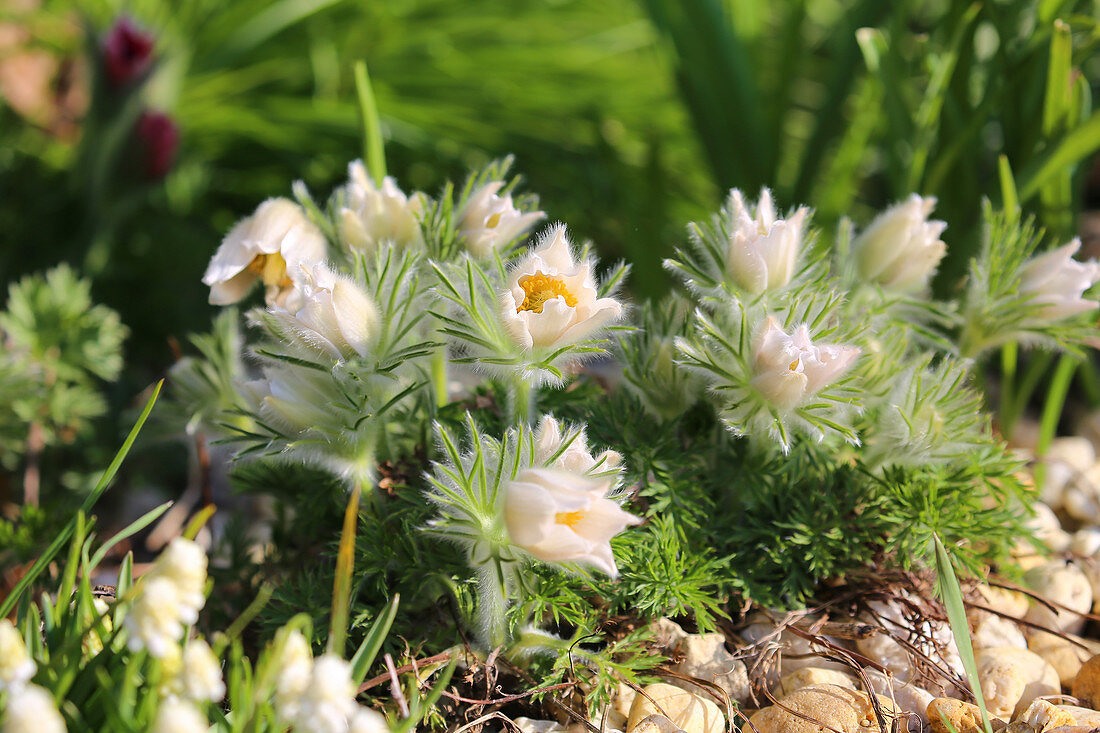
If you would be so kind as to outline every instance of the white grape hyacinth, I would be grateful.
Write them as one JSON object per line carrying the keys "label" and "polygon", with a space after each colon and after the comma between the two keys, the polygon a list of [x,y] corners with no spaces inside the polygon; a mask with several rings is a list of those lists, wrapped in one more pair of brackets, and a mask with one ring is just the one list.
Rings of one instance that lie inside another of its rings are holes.
{"label": "white grape hyacinth", "polygon": [[925,289],[946,252],[946,245],[940,238],[947,225],[944,221],[928,220],[937,199],[913,194],[909,198],[896,204],[879,214],[853,244],[853,251],[859,272],[862,277],[879,284],[885,289],[905,293],[914,293]]}
{"label": "white grape hyacinth", "polygon": [[800,207],[787,219],[778,219],[770,190],[763,189],[753,212],[738,189],[732,189],[723,213],[728,229],[728,253],[727,272],[736,285],[754,295],[785,286],[791,281],[802,249],[805,223],[809,213],[809,208]]}
{"label": "white grape hyacinth", "polygon": [[0,733],[65,733],[67,727],[50,693],[45,689],[36,685],[28,685],[16,690],[9,690],[6,711]]}
{"label": "white grape hyacinth", "polygon": [[335,273],[326,264],[317,264],[304,270],[301,307],[295,312],[276,308],[271,314],[278,324],[308,350],[333,359],[340,360],[366,356],[380,326],[380,311],[369,295],[351,278]]}
{"label": "white grape hyacinth", "polygon": [[201,639],[188,642],[182,653],[182,663],[178,681],[178,690],[183,697],[195,702],[216,702],[222,700],[225,695],[226,689],[222,676],[221,665],[206,642]]}
{"label": "white grape hyacinth", "polygon": [[210,728],[210,724],[199,708],[191,701],[175,697],[168,697],[163,700],[159,707],[151,729],[151,733],[206,733]]}
{"label": "white grape hyacinth", "polygon": [[504,517],[511,542],[541,561],[551,563],[573,562],[594,567],[613,578],[619,575],[609,540],[629,526],[641,523],[641,519],[623,510],[618,502],[607,497],[615,481],[611,478],[590,476],[561,468],[529,468],[521,471],[505,487]]}
{"label": "white grape hyacinth", "polygon": [[349,723],[349,733],[389,733],[390,730],[387,722],[385,716],[372,709],[359,705]]}
{"label": "white grape hyacinth", "polygon": [[294,721],[294,730],[303,733],[346,733],[357,708],[355,701],[356,689],[348,662],[329,652],[313,660],[311,676],[308,685],[299,697]]}
{"label": "white grape hyacinth", "polygon": [[6,690],[14,692],[23,688],[33,677],[37,669],[36,664],[29,654],[21,636],[18,631],[8,619],[0,619],[0,693]]}
{"label": "white grape hyacinth", "polygon": [[510,194],[497,195],[504,183],[500,181],[490,181],[473,193],[457,214],[459,234],[468,250],[476,257],[485,257],[498,248],[507,244],[526,232],[546,215],[541,211],[525,213],[516,208]]}
{"label": "white grape hyacinth", "polygon": [[853,364],[860,352],[860,348],[833,344],[815,344],[811,341],[808,328],[805,324],[798,326],[792,335],[785,332],[774,317],[770,317],[758,330],[753,342],[753,385],[770,404],[783,410],[792,410],[823,388],[839,379]]}
{"label": "white grape hyacinth", "polygon": [[301,206],[287,198],[272,198],[263,202],[252,215],[238,222],[225,237],[208,266],[202,281],[211,288],[209,302],[215,305],[227,305],[240,301],[257,281],[262,282],[268,306],[278,305],[293,310],[300,306],[299,286],[301,267],[324,261],[327,251],[326,239],[323,234],[308,218]]}
{"label": "white grape hyacinth", "polygon": [[193,541],[178,537],[171,541],[154,563],[152,569],[141,578],[136,589],[136,597],[124,620],[129,635],[128,646],[133,652],[146,648],[153,657],[163,658],[171,653],[171,647],[177,646],[187,625],[193,624],[205,602],[204,588],[206,580],[207,558],[202,548]]}
{"label": "white grape hyacinth", "polygon": [[1079,262],[1072,257],[1081,247],[1081,240],[1076,238],[1067,244],[1035,257],[1024,264],[1021,274],[1020,293],[1031,296],[1034,304],[1041,306],[1041,318],[1059,320],[1096,309],[1100,303],[1082,297],[1100,278],[1100,264],[1095,261]]}
{"label": "white grape hyacinth", "polygon": [[338,213],[338,232],[341,239],[351,250],[368,253],[374,252],[384,244],[405,248],[423,249],[425,243],[419,222],[425,211],[425,197],[420,192],[406,197],[392,177],[385,177],[379,188],[369,176],[362,161],[357,160],[348,165],[349,181],[342,190],[345,198],[345,205]]}
{"label": "white grape hyacinth", "polygon": [[302,696],[309,687],[313,669],[313,659],[309,645],[301,631],[294,629],[286,634],[277,667],[279,671],[276,680],[274,700],[275,707],[281,717],[288,722],[297,718]]}
{"label": "white grape hyacinth", "polygon": [[619,319],[623,312],[622,304],[614,298],[599,298],[590,262],[575,262],[564,224],[557,224],[541,235],[534,250],[510,271],[506,290],[501,297],[501,313],[505,327],[515,342],[523,349],[555,349],[576,344]]}

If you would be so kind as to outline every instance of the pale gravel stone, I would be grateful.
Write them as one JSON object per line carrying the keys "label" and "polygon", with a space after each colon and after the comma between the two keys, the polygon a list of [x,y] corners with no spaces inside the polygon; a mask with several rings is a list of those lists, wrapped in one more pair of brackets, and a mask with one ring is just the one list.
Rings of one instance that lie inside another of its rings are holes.
{"label": "pale gravel stone", "polygon": [[723,733],[725,726],[725,718],[718,706],[710,700],[666,683],[654,683],[643,688],[646,694],[636,695],[629,714],[627,731],[632,731],[643,719],[655,714],[662,714],[686,733]]}
{"label": "pale gravel stone", "polygon": [[1038,655],[1028,650],[1011,647],[1001,647],[976,651],[976,658],[979,680],[987,707],[991,715],[1010,721],[1016,713],[1022,712],[1037,697],[1059,693],[1061,688],[1058,673]]}
{"label": "pale gravel stone", "polygon": [[1079,566],[1059,560],[1053,560],[1029,569],[1025,576],[1026,584],[1040,596],[1070,609],[1053,611],[1048,607],[1033,600],[1025,620],[1045,628],[1050,628],[1069,633],[1080,633],[1086,621],[1080,614],[1089,612],[1093,605],[1093,590],[1088,578]]}

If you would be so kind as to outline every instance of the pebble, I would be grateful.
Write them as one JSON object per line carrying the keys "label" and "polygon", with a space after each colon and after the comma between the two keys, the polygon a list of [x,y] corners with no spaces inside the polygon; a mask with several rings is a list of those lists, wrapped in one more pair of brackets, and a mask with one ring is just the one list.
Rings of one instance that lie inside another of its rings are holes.
{"label": "pebble", "polygon": [[[678,650],[684,657],[674,668],[676,672],[687,677],[696,677],[718,685],[733,701],[742,702],[750,697],[750,686],[747,670],[744,662],[734,657],[726,648],[724,635],[719,633],[686,635],[679,643]],[[689,692],[696,692],[700,688],[688,681],[672,679],[670,682]]]}
{"label": "pebble", "polygon": [[1036,630],[1031,632],[1028,638],[1028,648],[1040,656],[1057,671],[1062,685],[1069,688],[1077,676],[1084,662],[1096,654],[1100,653],[1100,643],[1072,635],[1068,638],[1058,635]]}
{"label": "pebble", "polygon": [[926,715],[927,706],[935,698],[933,694],[913,684],[903,683],[889,678],[879,671],[871,669],[865,669],[865,674],[875,693],[892,701],[901,713],[915,717],[921,724],[926,726],[929,722]]}
{"label": "pebble", "polygon": [[1091,558],[1100,552],[1100,528],[1093,526],[1089,526],[1081,529],[1073,533],[1069,547],[1069,551],[1081,558]]}
{"label": "pebble", "polygon": [[655,714],[664,716],[685,733],[723,733],[725,726],[725,717],[714,702],[672,685],[664,683],[654,683],[643,688],[645,694],[637,694],[634,699],[628,717],[627,730],[632,732],[643,719]]}
{"label": "pebble", "polygon": [[514,718],[513,721],[522,733],[561,733],[565,731],[567,727],[556,721],[533,719],[524,717]]}
{"label": "pebble", "polygon": [[1093,656],[1084,662],[1071,687],[1073,697],[1079,698],[1085,706],[1096,709],[1100,702],[1100,656]]}
{"label": "pebble", "polygon": [[[936,698],[927,705],[926,715],[933,733],[950,733],[950,728],[943,722],[945,717],[957,733],[980,733],[984,732],[980,711],[977,705],[950,698]],[[991,723],[994,730],[1003,729],[1007,724],[991,715]]]}
{"label": "pebble", "polygon": [[1056,706],[1074,717],[1074,725],[1100,726],[1100,712],[1090,709],[1076,706],[1064,705]]}
{"label": "pebble", "polygon": [[1073,479],[1091,468],[1096,460],[1095,451],[1091,442],[1085,438],[1073,436],[1053,439],[1043,459],[1045,466],[1045,472],[1043,484],[1040,489],[1040,497],[1044,503],[1054,509],[1060,508],[1063,504],[1066,489]]}
{"label": "pebble", "polygon": [[[873,601],[868,604],[874,611],[884,627],[892,633],[903,637],[908,636],[919,651],[930,658],[940,661],[946,667],[963,674],[962,664],[949,626],[927,620],[920,621],[920,629],[911,629],[911,622],[901,603],[894,601],[887,602]],[[897,680],[906,683],[916,676],[910,660],[910,652],[889,634],[881,633],[857,640],[856,644],[860,653],[890,670]],[[874,617],[866,619],[871,623],[880,623]]]}
{"label": "pebble", "polygon": [[1009,727],[1009,733],[1016,733],[1013,726],[1021,727],[1021,733],[1043,733],[1053,728],[1073,725],[1077,722],[1072,714],[1044,700],[1034,700],[1028,707]]}
{"label": "pebble", "polygon": [[967,614],[972,636],[972,644],[977,648],[997,647],[1006,646],[1021,648],[1028,648],[1028,640],[1018,624],[1009,619],[990,613],[972,608]]}
{"label": "pebble", "polygon": [[816,685],[829,684],[852,690],[857,689],[854,679],[849,675],[838,670],[816,667],[805,667],[783,676],[778,685],[778,694],[783,695],[788,695],[800,689]]}
{"label": "pebble", "polygon": [[976,658],[979,680],[988,710],[991,715],[1009,720],[1017,713],[1024,711],[1033,700],[1039,696],[1059,694],[1061,687],[1058,673],[1038,655],[1028,650],[1011,647],[996,647],[976,651]]}
{"label": "pebble", "polygon": [[1026,521],[1025,527],[1035,539],[1040,540],[1054,552],[1064,552],[1070,544],[1070,535],[1064,531],[1058,518],[1050,507],[1042,502],[1036,502],[1031,506],[1035,514]]}
{"label": "pebble", "polygon": [[[826,726],[842,733],[870,733],[878,731],[879,727],[871,698],[868,694],[829,684],[824,684],[801,689],[780,699],[783,706],[775,705],[761,710],[751,715],[749,729],[764,733],[819,733]],[[878,701],[887,717],[887,727],[898,713],[889,700],[879,697]],[[793,714],[792,710],[819,722],[812,722]]]}
{"label": "pebble", "polygon": [[977,589],[986,606],[995,611],[1014,618],[1022,618],[1028,611],[1030,604],[1028,597],[1021,592],[989,585],[982,585]]}
{"label": "pebble", "polygon": [[1079,614],[1087,613],[1092,609],[1093,601],[1092,587],[1086,574],[1076,565],[1059,560],[1051,560],[1028,570],[1025,576],[1026,584],[1040,596],[1072,610],[1054,610],[1033,600],[1025,620],[1043,627],[1076,634],[1084,628],[1085,618]]}
{"label": "pebble", "polygon": [[670,720],[666,717],[658,714],[648,716],[640,721],[636,726],[631,729],[629,733],[683,733],[683,731]]}

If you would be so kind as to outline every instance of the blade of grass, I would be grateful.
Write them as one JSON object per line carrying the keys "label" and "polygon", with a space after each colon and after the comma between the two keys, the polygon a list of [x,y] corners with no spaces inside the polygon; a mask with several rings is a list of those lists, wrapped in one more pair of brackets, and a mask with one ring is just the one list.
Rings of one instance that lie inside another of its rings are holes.
{"label": "blade of grass", "polygon": [[380,615],[373,623],[370,630],[351,661],[352,678],[356,685],[361,684],[378,653],[390,629],[395,618],[400,599],[400,595],[395,595],[384,614]]}
{"label": "blade of grass", "polygon": [[384,151],[384,145],[377,106],[365,61],[360,60],[354,64],[354,77],[363,139],[365,164],[376,185],[380,186],[387,173]]}
{"label": "blade of grass", "polygon": [[120,542],[137,533],[160,517],[165,511],[173,505],[174,501],[168,501],[148,512],[117,533],[108,541],[101,546],[92,556],[85,571],[87,573],[92,573],[101,562],[109,551]]}
{"label": "blade of grass", "polygon": [[991,723],[982,692],[972,645],[961,588],[947,552],[938,535],[933,533],[936,555],[937,586],[947,614],[951,630],[965,671],[981,714],[983,726],[986,733],[992,733]]}
{"label": "blade of grass", "polygon": [[362,490],[360,481],[356,481],[350,493],[345,512],[336,566],[331,613],[331,622],[328,641],[328,651],[338,654],[343,658],[348,622],[351,582],[354,566],[355,535],[359,509],[360,497]]}
{"label": "blade of grass", "polygon": [[[156,386],[144,409],[118,452],[91,493],[87,496],[79,511],[86,514],[90,510],[110,485],[151,411],[160,393],[163,383],[162,379]],[[22,595],[52,561],[65,543],[73,534],[78,523],[75,516],[57,536],[0,605],[0,618],[6,617]]]}

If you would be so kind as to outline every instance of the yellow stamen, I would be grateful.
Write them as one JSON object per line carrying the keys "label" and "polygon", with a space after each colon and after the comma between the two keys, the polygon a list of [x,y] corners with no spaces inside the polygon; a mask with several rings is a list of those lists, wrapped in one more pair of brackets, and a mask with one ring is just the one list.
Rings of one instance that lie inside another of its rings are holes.
{"label": "yellow stamen", "polygon": [[521,305],[517,308],[517,312],[530,311],[541,314],[546,301],[558,297],[562,297],[568,307],[575,307],[578,301],[575,295],[570,292],[562,279],[547,275],[538,270],[534,275],[526,275],[519,278],[518,283],[526,295]]}
{"label": "yellow stamen", "polygon": [[259,254],[247,265],[247,270],[259,276],[266,286],[276,285],[281,288],[289,287],[293,284],[287,274],[286,260],[278,253]]}
{"label": "yellow stamen", "polygon": [[800,359],[796,359],[791,362],[788,368],[791,371],[796,371],[800,363]]}
{"label": "yellow stamen", "polygon": [[486,228],[495,228],[499,224],[502,217],[501,213],[495,213],[489,217],[486,222]]}
{"label": "yellow stamen", "polygon": [[576,524],[582,520],[583,516],[583,511],[573,511],[571,512],[563,512],[555,514],[555,522],[566,526],[571,529],[575,529]]}

